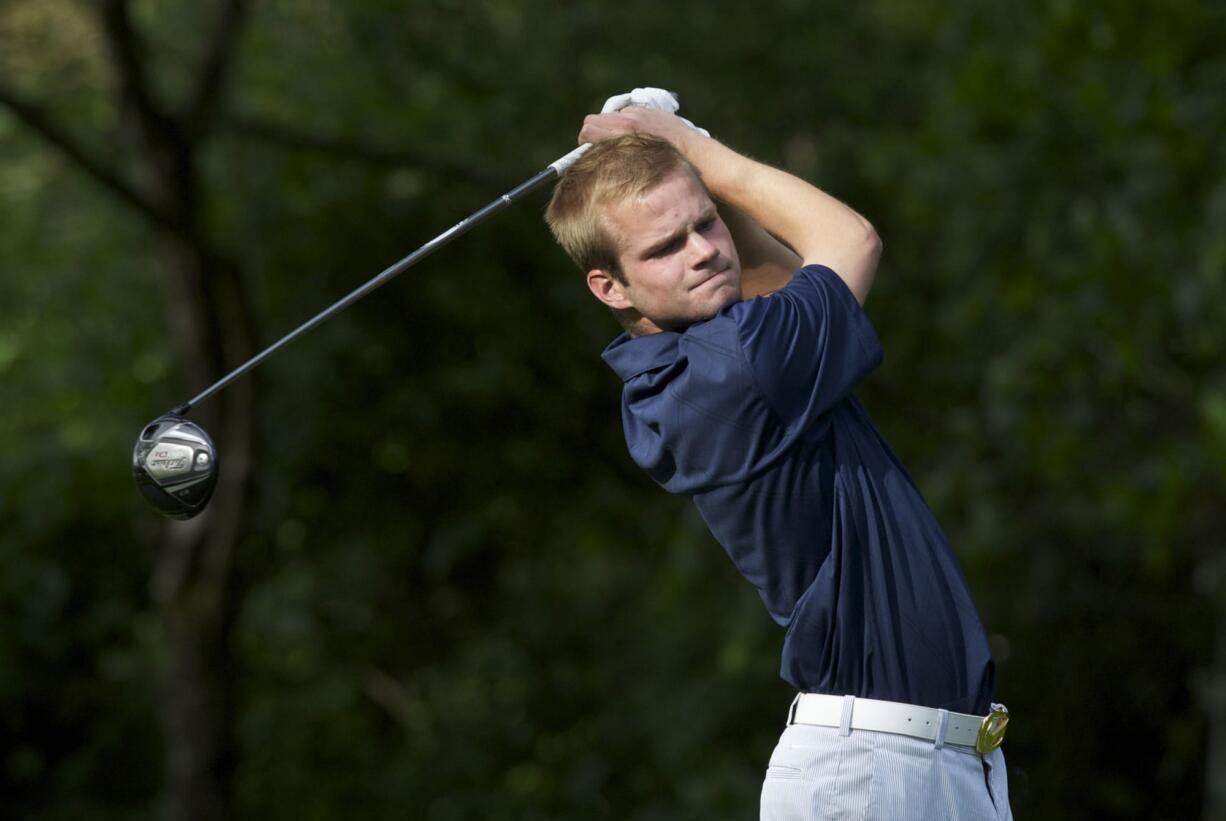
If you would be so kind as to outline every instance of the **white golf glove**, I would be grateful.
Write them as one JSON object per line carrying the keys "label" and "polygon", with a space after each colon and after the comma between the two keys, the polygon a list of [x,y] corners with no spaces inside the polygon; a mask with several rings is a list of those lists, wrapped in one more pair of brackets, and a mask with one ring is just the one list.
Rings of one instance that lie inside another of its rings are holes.
{"label": "white golf glove", "polygon": [[[601,113],[610,113],[618,111],[628,106],[635,105],[675,113],[679,110],[679,104],[675,96],[667,90],[653,87],[634,88],[631,92],[610,97],[603,106]],[[709,138],[710,134],[707,130],[695,125],[690,121],[683,118],[679,118],[692,130]]]}
{"label": "white golf glove", "polygon": [[[610,97],[603,106],[601,113],[612,113],[631,105],[647,107],[674,113],[678,111],[679,105],[673,94],[663,89],[649,87],[633,89],[631,92]],[[592,144],[583,144],[550,165],[558,175],[562,174],[584,153],[591,148]],[[705,129],[696,126],[690,121],[683,118],[679,118],[687,127],[706,137],[710,137],[710,133]]]}

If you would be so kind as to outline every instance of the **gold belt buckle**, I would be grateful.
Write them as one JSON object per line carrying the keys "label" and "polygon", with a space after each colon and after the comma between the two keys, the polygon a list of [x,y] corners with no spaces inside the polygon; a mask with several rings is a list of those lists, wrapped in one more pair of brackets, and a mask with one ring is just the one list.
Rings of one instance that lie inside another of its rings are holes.
{"label": "gold belt buckle", "polygon": [[1003,742],[1009,720],[1009,716],[1007,708],[999,704],[993,704],[991,712],[982,719],[976,740],[975,748],[978,753],[985,755],[999,747]]}

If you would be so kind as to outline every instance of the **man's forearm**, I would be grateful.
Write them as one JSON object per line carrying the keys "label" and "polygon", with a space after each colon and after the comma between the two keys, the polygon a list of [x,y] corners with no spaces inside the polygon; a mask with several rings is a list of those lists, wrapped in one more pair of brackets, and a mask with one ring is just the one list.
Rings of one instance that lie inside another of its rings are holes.
{"label": "man's forearm", "polygon": [[717,201],[719,212],[731,234],[738,253],[742,271],[742,297],[747,298],[768,294],[786,285],[802,263],[800,257],[790,248],[760,226],[756,221],[743,211],[724,201]]}

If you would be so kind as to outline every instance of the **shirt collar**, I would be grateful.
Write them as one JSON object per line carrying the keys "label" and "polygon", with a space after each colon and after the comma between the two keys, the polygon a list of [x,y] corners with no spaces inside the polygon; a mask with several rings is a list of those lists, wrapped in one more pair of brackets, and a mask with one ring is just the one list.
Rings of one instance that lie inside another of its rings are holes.
{"label": "shirt collar", "polygon": [[673,332],[664,331],[633,338],[625,331],[612,341],[602,353],[602,358],[625,382],[642,373],[668,365],[676,359],[680,334]]}

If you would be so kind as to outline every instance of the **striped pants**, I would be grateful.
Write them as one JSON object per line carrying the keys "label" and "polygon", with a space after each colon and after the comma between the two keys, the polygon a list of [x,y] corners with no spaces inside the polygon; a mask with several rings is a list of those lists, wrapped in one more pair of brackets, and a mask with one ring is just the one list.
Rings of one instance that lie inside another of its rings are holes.
{"label": "striped pants", "polygon": [[797,724],[786,727],[770,760],[761,795],[761,821],[1012,821],[1003,754],[999,748],[986,756],[950,745],[937,748],[933,742],[901,735],[859,730],[842,737],[838,728]]}

